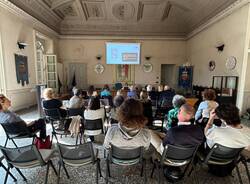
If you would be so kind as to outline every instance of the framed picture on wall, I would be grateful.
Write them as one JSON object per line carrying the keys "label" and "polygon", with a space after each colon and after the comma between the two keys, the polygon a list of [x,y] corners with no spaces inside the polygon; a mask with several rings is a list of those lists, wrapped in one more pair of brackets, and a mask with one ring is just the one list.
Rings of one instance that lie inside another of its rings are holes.
{"label": "framed picture on wall", "polygon": [[193,71],[193,67],[191,66],[180,66],[179,69],[179,76],[178,83],[179,87],[186,88],[190,88],[192,87]]}
{"label": "framed picture on wall", "polygon": [[28,60],[27,56],[26,56],[15,54],[15,59],[16,71],[17,83],[20,84],[20,82],[22,86],[24,86],[26,82],[26,85],[29,84],[28,69]]}
{"label": "framed picture on wall", "polygon": [[115,67],[115,82],[123,82],[134,83],[135,75],[135,69],[134,65],[130,65],[127,64],[123,65],[114,65]]}

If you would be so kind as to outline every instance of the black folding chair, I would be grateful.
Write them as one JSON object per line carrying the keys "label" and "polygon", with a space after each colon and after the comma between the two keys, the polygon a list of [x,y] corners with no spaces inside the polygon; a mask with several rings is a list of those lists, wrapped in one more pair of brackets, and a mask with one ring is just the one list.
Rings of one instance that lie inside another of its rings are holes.
{"label": "black folding chair", "polygon": [[250,158],[248,158],[241,154],[241,159],[240,160],[243,164],[245,167],[248,178],[249,184],[250,182],[250,175],[248,167],[248,163],[250,163]]}
{"label": "black folding chair", "polygon": [[104,133],[103,127],[103,123],[101,118],[99,119],[90,120],[86,119],[84,121],[84,135],[93,136],[99,135]]}
{"label": "black folding chair", "polygon": [[62,166],[64,170],[68,179],[70,178],[67,170],[65,166],[66,165],[73,167],[78,167],[87,165],[92,164],[96,164],[96,183],[98,183],[98,172],[100,175],[100,177],[102,177],[100,165],[100,160],[98,157],[98,149],[95,154],[93,147],[93,146],[91,142],[89,142],[79,145],[68,145],[57,143],[58,148],[59,152],[59,156],[60,158],[59,162],[59,166],[58,183],[60,178],[60,171]]}
{"label": "black folding chair", "polygon": [[6,140],[4,146],[5,147],[6,147],[9,140],[11,140],[17,149],[18,147],[16,143],[15,143],[14,139],[32,138],[33,138],[32,141],[33,144],[35,137],[37,137],[36,135],[39,131],[38,129],[37,131],[32,133],[25,127],[22,128],[23,133],[14,133],[13,130],[13,126],[15,126],[15,124],[13,123],[3,123],[1,124],[5,132],[6,136]]}
{"label": "black folding chair", "polygon": [[[166,145],[162,154],[162,156],[154,161],[153,168],[151,174],[151,178],[153,177],[154,171],[157,166],[158,172],[158,182],[159,184],[161,180],[160,177],[162,173],[163,175],[163,167],[165,166],[169,167],[178,168],[180,173],[179,172],[178,176],[172,175],[167,176],[174,182],[180,180],[184,177],[186,173],[189,166],[192,172],[194,166],[193,164],[193,160],[198,148],[198,144],[197,146],[189,147],[178,146],[172,145]],[[191,175],[191,172],[188,174]]]}
{"label": "black folding chair", "polygon": [[26,146],[17,148],[8,148],[0,146],[0,150],[2,151],[4,157],[7,162],[8,166],[7,171],[5,178],[5,182],[7,182],[8,176],[9,175],[11,175],[10,170],[14,167],[22,177],[24,181],[27,181],[26,177],[24,176],[20,170],[20,169],[24,169],[33,168],[39,166],[47,166],[46,174],[45,179],[45,184],[47,183],[48,176],[49,172],[49,167],[50,165],[53,169],[56,175],[57,175],[57,173],[51,159],[53,152],[53,150],[41,150],[39,151],[35,145],[30,145]]}
{"label": "black folding chair", "polygon": [[[68,133],[66,132],[65,128],[65,124],[67,120],[67,117],[62,117],[60,112],[59,109],[53,108],[55,109],[45,109],[44,107],[44,112],[46,116],[47,121],[51,123],[52,127],[52,138],[51,142],[53,142],[53,138],[55,137],[57,142],[58,142],[57,134],[62,136],[63,135],[67,136]],[[57,128],[56,126],[57,124]]]}
{"label": "black folding chair", "polygon": [[[106,183],[108,183],[108,178],[111,177],[110,166],[110,164],[113,164],[123,166],[131,166],[137,164],[141,164],[141,174],[140,172],[141,177],[143,176],[143,172],[145,167],[146,167],[146,163],[144,159],[143,158],[143,153],[144,149],[145,148],[141,147],[130,149],[124,149],[111,145],[111,147],[109,150],[108,157],[107,155],[106,162]],[[144,172],[144,177],[146,183],[146,172]]]}
{"label": "black folding chair", "polygon": [[209,152],[206,156],[200,153],[197,154],[199,161],[205,164],[210,165],[222,166],[226,166],[229,164],[233,164],[233,165],[236,169],[237,174],[239,178],[240,183],[242,183],[242,180],[239,171],[238,165],[240,152],[241,152],[243,148],[230,148],[216,143]]}

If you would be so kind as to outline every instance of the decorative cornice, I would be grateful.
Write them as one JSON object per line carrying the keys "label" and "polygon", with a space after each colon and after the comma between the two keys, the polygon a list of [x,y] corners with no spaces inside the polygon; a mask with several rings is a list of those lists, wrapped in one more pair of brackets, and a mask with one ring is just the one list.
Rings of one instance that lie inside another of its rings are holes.
{"label": "decorative cornice", "polygon": [[197,28],[191,32],[187,34],[186,39],[187,40],[191,39],[193,37],[202,31],[206,30],[209,27],[220,20],[228,16],[237,10],[250,2],[250,0],[239,0],[237,1],[213,17]]}
{"label": "decorative cornice", "polygon": [[60,35],[59,38],[63,40],[161,40],[178,41],[184,41],[186,40],[185,37],[180,37],[162,36],[94,36],[76,35],[72,35],[74,36],[68,35]]}
{"label": "decorative cornice", "polygon": [[33,25],[34,29],[40,29],[46,32],[47,32],[53,36],[58,37],[59,37],[59,34],[55,31],[37,19],[27,13],[12,3],[7,0],[0,0],[0,7],[2,7],[15,15],[27,21]]}

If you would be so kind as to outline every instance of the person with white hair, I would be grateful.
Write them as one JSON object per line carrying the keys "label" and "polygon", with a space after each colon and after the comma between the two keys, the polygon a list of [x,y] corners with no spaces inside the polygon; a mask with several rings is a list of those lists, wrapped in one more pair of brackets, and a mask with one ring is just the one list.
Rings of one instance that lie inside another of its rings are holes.
{"label": "person with white hair", "polygon": [[174,108],[169,111],[167,115],[167,120],[168,118],[167,125],[167,130],[173,127],[174,122],[172,121],[178,121],[177,118],[178,113],[181,106],[186,103],[186,100],[184,96],[180,95],[179,96],[178,94],[174,96],[172,102]]}
{"label": "person with white hair", "polygon": [[73,92],[74,94],[75,95],[70,98],[68,108],[81,108],[83,105],[83,99],[81,97],[81,90],[77,89],[76,88]]}
{"label": "person with white hair", "polygon": [[147,85],[146,90],[147,92],[151,92],[152,90],[152,86],[151,85]]}

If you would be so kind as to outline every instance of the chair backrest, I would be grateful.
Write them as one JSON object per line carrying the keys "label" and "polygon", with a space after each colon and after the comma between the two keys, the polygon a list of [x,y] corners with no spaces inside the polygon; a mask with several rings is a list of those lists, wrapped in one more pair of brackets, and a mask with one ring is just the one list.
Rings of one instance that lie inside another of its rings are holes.
{"label": "chair backrest", "polygon": [[109,153],[109,160],[116,164],[121,165],[132,165],[141,162],[143,158],[143,152],[144,148],[143,147],[139,147],[131,149],[123,149],[113,145],[112,144]]}
{"label": "chair backrest", "polygon": [[85,119],[84,122],[84,129],[87,130],[102,130],[103,132],[103,123],[101,118],[99,119],[91,120]]}
{"label": "chair backrest", "polygon": [[59,151],[59,157],[64,160],[65,158],[67,161],[72,160],[92,160],[93,163],[95,160],[95,156],[92,143],[91,142],[87,142],[79,145],[67,145],[59,143],[57,143],[57,144]]}
{"label": "chair backrest", "polygon": [[13,166],[18,168],[21,166],[25,167],[26,164],[27,168],[29,164],[26,163],[33,163],[31,164],[37,163],[40,165],[45,165],[45,162],[42,157],[39,151],[35,145],[30,145],[26,146],[17,148],[8,148],[0,146],[0,150],[2,151],[3,155],[8,163],[12,164]]}
{"label": "chair backrest", "polygon": [[[100,99],[101,103],[103,103],[104,107],[105,106],[109,105],[109,106],[113,107],[113,100],[112,96],[103,96],[102,98],[104,99]],[[103,102],[102,101],[102,100],[106,100]]]}
{"label": "chair backrest", "polygon": [[[109,106],[110,104],[109,105],[109,101],[108,97],[103,97],[103,99],[100,99],[100,101],[101,105],[105,106]],[[112,98],[112,97],[111,96],[111,98]]]}
{"label": "chair backrest", "polygon": [[62,117],[60,112],[59,109],[55,108],[51,109],[48,109],[44,108],[44,112],[46,116],[46,118],[48,118],[54,120],[60,120]]}
{"label": "chair backrest", "polygon": [[236,160],[239,156],[239,155],[243,148],[231,148],[224,146],[221,145],[216,143],[212,148],[205,159],[204,163],[210,163],[212,161],[215,165],[216,163],[221,165],[225,164],[223,163],[227,164]]}
{"label": "chair backrest", "polygon": [[68,111],[68,115],[70,116],[74,116],[81,115],[79,116],[83,117],[84,111],[84,107],[80,108],[71,108],[67,109]]}
{"label": "chair backrest", "polygon": [[[193,159],[195,155],[199,145],[191,147],[187,147],[171,145],[167,145],[164,150],[162,156],[161,160],[161,164],[165,164],[163,163],[167,160],[171,160],[173,162],[183,162],[184,164],[185,165],[191,162]],[[184,162],[185,161],[187,162]]]}
{"label": "chair backrest", "polygon": [[25,123],[18,122],[15,122],[11,123],[1,123],[2,126],[5,132],[7,137],[9,137],[9,135],[19,135],[20,133],[24,134],[27,133],[25,134],[30,134],[30,133],[27,128],[25,124]]}

